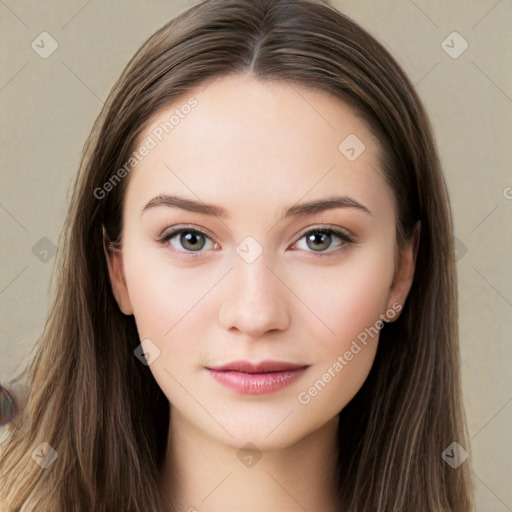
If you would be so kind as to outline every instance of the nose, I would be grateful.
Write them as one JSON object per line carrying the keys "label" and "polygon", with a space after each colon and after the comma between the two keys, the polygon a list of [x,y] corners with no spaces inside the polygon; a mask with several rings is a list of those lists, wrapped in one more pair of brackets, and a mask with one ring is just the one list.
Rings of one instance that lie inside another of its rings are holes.
{"label": "nose", "polygon": [[225,288],[219,313],[219,323],[223,329],[230,331],[236,330],[252,339],[264,337],[266,333],[273,331],[285,331],[290,325],[290,302],[293,296],[279,277],[277,272],[269,267],[267,259],[264,252],[255,262],[247,263],[241,259],[237,261],[228,278],[228,283]]}

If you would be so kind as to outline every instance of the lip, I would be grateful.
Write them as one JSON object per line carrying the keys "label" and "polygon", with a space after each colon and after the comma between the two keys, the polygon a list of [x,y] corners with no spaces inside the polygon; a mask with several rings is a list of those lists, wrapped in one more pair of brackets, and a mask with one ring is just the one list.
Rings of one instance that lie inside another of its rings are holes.
{"label": "lip", "polygon": [[206,368],[215,380],[225,387],[241,394],[259,395],[274,392],[282,389],[290,384],[302,375],[309,365],[303,365],[281,361],[264,361],[256,363],[245,361],[235,361],[216,367]]}

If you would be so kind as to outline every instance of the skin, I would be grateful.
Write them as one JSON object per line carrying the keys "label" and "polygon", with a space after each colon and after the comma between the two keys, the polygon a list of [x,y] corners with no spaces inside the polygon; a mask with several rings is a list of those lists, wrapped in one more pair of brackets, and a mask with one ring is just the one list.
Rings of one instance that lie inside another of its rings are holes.
{"label": "skin", "polygon": [[[149,338],[161,352],[149,368],[171,404],[170,432],[161,495],[166,500],[174,486],[179,496],[178,510],[219,511],[336,510],[334,475],[337,449],[335,439],[339,413],[361,387],[373,363],[379,336],[375,337],[305,405],[298,401],[298,394],[308,390],[367,327],[373,326],[393,304],[403,305],[412,282],[415,254],[413,241],[400,253],[396,247],[394,207],[395,197],[379,171],[379,143],[349,106],[325,93],[280,82],[262,82],[247,74],[219,78],[192,93],[199,104],[131,172],[124,202],[122,248],[109,254],[109,267],[114,293],[124,315],[134,314],[141,340]],[[218,384],[204,368],[242,359],[253,361],[277,360],[310,365],[300,378],[282,390],[261,395],[241,395]],[[142,209],[158,194],[172,194],[221,206],[230,214],[225,219],[164,206]],[[294,204],[327,198],[333,195],[348,196],[371,211],[342,206],[294,219],[282,219],[283,209]],[[192,242],[201,254],[189,258],[179,234],[165,243],[158,242],[158,236],[172,226],[187,224],[209,234]],[[313,228],[337,227],[350,234],[355,242],[346,244],[335,236],[308,246],[305,235]],[[337,147],[350,134],[355,134],[367,147],[355,161],[349,161]],[[262,254],[250,264],[237,254],[236,247],[250,234],[262,248]],[[258,449],[252,455],[262,457],[249,468],[237,456],[248,441]],[[155,115],[142,140],[178,107],[173,105]]]}

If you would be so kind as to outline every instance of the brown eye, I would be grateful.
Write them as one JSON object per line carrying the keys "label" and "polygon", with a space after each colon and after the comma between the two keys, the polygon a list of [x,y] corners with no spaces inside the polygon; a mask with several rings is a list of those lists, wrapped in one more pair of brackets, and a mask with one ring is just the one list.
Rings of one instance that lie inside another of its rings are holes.
{"label": "brown eye", "polygon": [[163,235],[160,240],[160,242],[169,244],[174,249],[179,252],[186,253],[194,253],[205,252],[202,250],[212,248],[214,244],[209,236],[199,230],[188,228],[180,228],[171,230]]}
{"label": "brown eye", "polygon": [[327,249],[331,245],[332,239],[329,233],[320,232],[315,233],[311,233],[306,236],[306,242],[309,248],[315,251]]}
{"label": "brown eye", "polygon": [[182,246],[187,250],[192,251],[201,250],[205,245],[204,235],[197,232],[188,231],[180,233],[179,237],[179,241]]}
{"label": "brown eye", "polygon": [[[311,230],[302,236],[301,239],[306,239],[306,247],[311,250],[309,252],[315,252],[320,254],[325,253],[332,253],[336,249],[350,243],[355,242],[348,234],[343,232],[343,231],[331,228],[316,229]],[[339,241],[332,250],[327,251],[337,239]]]}

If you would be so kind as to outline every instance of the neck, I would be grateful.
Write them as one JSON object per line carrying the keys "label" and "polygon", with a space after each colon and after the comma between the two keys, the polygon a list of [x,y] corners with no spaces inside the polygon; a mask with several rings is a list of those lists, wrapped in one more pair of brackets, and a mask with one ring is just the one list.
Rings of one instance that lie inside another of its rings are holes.
{"label": "neck", "polygon": [[171,512],[202,512],[225,511],[264,512],[317,510],[324,512],[335,512],[339,510],[336,497],[337,439],[338,416],[292,446],[263,452],[243,450],[238,446],[227,445],[209,437],[185,421],[183,417],[171,410],[171,416],[166,456],[161,483],[162,500],[166,505],[165,510]]}

